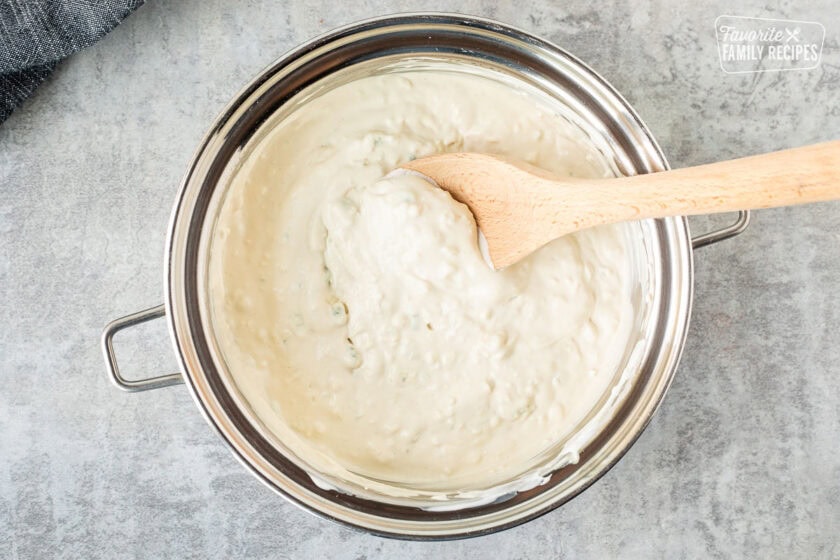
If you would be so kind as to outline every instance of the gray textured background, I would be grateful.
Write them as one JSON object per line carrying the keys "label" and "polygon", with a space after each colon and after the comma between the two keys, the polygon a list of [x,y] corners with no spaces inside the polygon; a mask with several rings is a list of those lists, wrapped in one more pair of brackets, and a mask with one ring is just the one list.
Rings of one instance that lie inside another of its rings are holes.
{"label": "gray textured background", "polygon": [[[100,330],[109,319],[161,302],[163,237],[177,184],[200,137],[226,101],[256,72],[294,45],[335,26],[365,17],[420,8],[458,11],[497,18],[545,36],[582,57],[626,95],[647,122],[674,165],[687,165],[840,137],[840,25],[837,1],[819,0],[805,10],[785,1],[777,11],[760,2],[641,2],[632,10],[622,2],[518,2],[499,8],[494,1],[440,2],[359,2],[355,8],[324,0],[293,3],[152,0],[99,44],[71,58],[0,130],[0,463],[0,558],[311,558],[438,557],[507,558],[840,558],[840,260],[840,204],[758,212],[744,236],[698,252],[693,324],[675,383],[650,427],[618,466],[587,492],[559,510],[525,526],[478,540],[430,544],[389,541],[343,529],[293,508],[259,484],[236,461],[201,418],[183,386],[135,396],[121,393],[107,383],[98,344]],[[824,23],[827,33],[822,65],[813,71],[737,76],[723,74],[718,65],[712,22],[722,14],[805,19]],[[122,338],[122,357],[132,374],[159,373],[175,365],[161,321]]]}

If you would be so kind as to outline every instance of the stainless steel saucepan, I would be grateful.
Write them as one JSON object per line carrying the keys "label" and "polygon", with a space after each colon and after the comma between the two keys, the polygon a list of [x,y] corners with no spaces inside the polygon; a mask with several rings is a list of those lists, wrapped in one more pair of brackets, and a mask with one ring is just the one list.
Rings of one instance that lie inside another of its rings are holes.
{"label": "stainless steel saucepan", "polygon": [[[565,118],[582,128],[619,174],[652,173],[669,167],[658,145],[629,104],[599,75],[565,51],[537,37],[496,22],[458,15],[414,14],[385,17],[350,25],[308,42],[273,63],[241,91],[217,119],[195,153],[175,201],[165,249],[165,304],[115,320],[105,328],[102,339],[108,370],[117,386],[127,391],[145,391],[185,382],[201,412],[240,460],[259,479],[292,502],[325,517],[377,534],[414,539],[447,539],[484,534],[521,524],[561,505],[588,487],[614,465],[645,428],[672,380],[683,347],[690,316],[693,291],[693,250],[743,232],[750,217],[745,211],[727,228],[691,238],[685,218],[641,221],[635,230],[644,248],[636,257],[639,271],[634,339],[627,353],[624,368],[633,368],[632,382],[599,434],[586,447],[576,463],[556,469],[541,486],[508,494],[488,503],[449,508],[430,508],[419,502],[389,500],[362,489],[341,492],[330,484],[315,484],[319,478],[265,431],[240,394],[217,350],[205,295],[208,248],[216,213],[230,176],[266,127],[311,97],[362,76],[445,63],[539,92]],[[120,374],[112,343],[116,333],[131,326],[165,316],[182,372],[130,382]]]}

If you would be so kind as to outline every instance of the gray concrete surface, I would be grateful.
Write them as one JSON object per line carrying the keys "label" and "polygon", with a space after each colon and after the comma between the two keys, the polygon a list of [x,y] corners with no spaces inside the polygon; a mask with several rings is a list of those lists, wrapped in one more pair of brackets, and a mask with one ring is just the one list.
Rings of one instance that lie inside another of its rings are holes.
{"label": "gray concrete surface", "polygon": [[[177,185],[198,140],[225,102],[255,73],[291,46],[340,24],[383,13],[428,8],[490,16],[543,35],[587,60],[632,101],[676,166],[840,138],[840,21],[835,0],[770,7],[765,1],[707,2],[568,2],[393,2],[366,0],[349,5],[322,0],[299,3],[152,0],[102,42],[71,58],[0,131],[0,558],[446,558],[840,558],[840,204],[758,212],[747,234],[696,254],[696,304],[683,362],[666,401],[646,432],[616,468],[584,494],[561,509],[523,527],[476,540],[432,544],[389,541],[348,530],[301,512],[264,488],[239,465],[200,416],[183,387],[136,395],[121,394],[107,382],[98,346],[99,331],[108,320],[162,301],[162,250],[167,220]],[[821,21],[827,32],[822,65],[813,71],[727,76],[719,68],[712,24],[721,13]],[[175,366],[162,323],[158,321],[119,341],[127,368],[132,374],[159,373]]]}

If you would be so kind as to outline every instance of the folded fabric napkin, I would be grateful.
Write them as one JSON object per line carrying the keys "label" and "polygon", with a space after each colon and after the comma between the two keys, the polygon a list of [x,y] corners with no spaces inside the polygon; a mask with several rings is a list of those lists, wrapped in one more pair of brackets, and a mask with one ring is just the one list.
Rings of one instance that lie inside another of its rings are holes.
{"label": "folded fabric napkin", "polygon": [[0,0],[0,124],[44,81],[61,60],[99,40],[144,2],[144,0]]}

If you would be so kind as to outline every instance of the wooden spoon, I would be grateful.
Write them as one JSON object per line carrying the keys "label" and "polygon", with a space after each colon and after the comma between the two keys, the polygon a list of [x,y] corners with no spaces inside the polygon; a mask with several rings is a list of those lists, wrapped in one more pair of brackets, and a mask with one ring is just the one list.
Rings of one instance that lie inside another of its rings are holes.
{"label": "wooden spoon", "polygon": [[535,167],[489,155],[473,153],[442,154],[410,161],[401,167],[423,174],[471,209],[479,228],[487,240],[489,256],[496,270],[511,265],[550,241],[564,235],[594,226],[619,222],[671,216],[704,214],[792,205],[840,198],[840,140],[793,149],[693,167],[626,177],[598,179],[583,179],[557,176]]}

